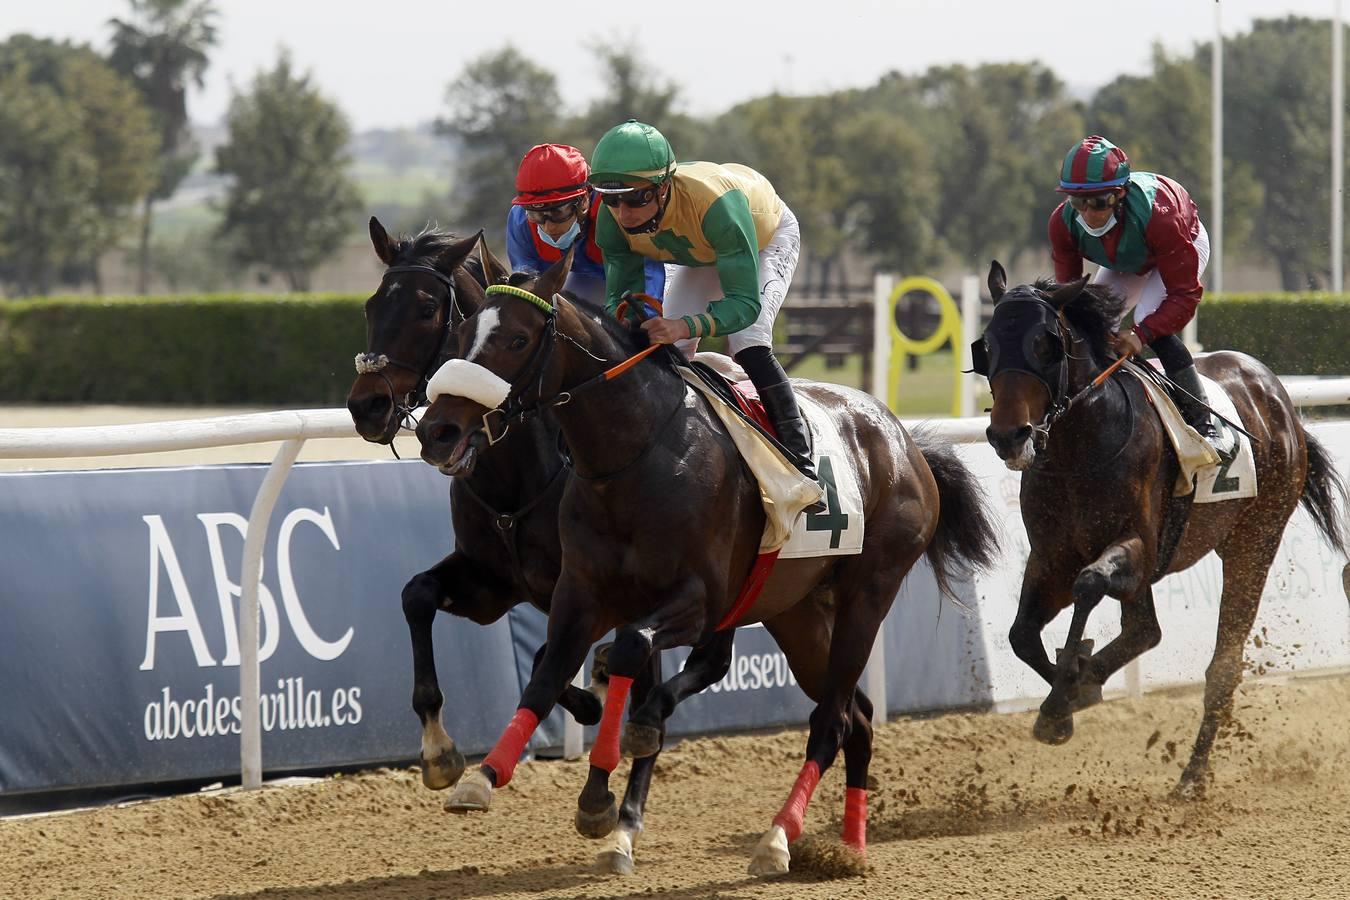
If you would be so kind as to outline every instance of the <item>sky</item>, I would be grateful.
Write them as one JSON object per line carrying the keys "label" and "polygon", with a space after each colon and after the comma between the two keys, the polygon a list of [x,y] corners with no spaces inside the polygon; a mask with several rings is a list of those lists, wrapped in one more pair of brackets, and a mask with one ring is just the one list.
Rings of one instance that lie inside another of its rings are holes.
{"label": "sky", "polygon": [[[807,94],[870,84],[889,70],[913,75],[933,65],[1040,60],[1076,91],[1088,93],[1120,74],[1146,74],[1155,42],[1177,55],[1212,39],[1216,24],[1216,0],[1133,0],[1127,3],[1056,0],[780,0],[776,3],[705,0],[602,2],[591,0],[511,0],[499,6],[489,0],[388,0],[379,3],[326,0],[217,0],[219,37],[204,88],[189,95],[190,115],[199,124],[214,124],[223,117],[233,90],[246,90],[256,71],[273,66],[283,46],[330,100],[338,102],[358,130],[412,126],[443,113],[445,86],[477,55],[507,47],[556,74],[565,104],[575,112],[602,92],[601,71],[589,49],[598,41],[623,47],[649,61],[654,74],[679,86],[684,110],[701,116],[719,112],[742,100],[772,92]],[[23,33],[87,43],[106,51],[110,17],[126,15],[126,0],[0,0],[0,34]],[[1339,0],[1219,0],[1219,17],[1226,36],[1249,31],[1253,20],[1289,14],[1331,18]]]}

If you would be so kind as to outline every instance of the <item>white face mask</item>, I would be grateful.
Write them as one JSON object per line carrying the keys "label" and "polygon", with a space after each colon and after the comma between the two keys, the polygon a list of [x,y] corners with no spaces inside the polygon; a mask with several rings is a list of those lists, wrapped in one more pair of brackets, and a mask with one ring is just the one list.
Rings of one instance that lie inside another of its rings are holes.
{"label": "white face mask", "polygon": [[1108,219],[1101,227],[1095,229],[1089,226],[1081,214],[1075,214],[1078,225],[1091,236],[1099,238],[1111,230],[1118,223],[1114,211]]}

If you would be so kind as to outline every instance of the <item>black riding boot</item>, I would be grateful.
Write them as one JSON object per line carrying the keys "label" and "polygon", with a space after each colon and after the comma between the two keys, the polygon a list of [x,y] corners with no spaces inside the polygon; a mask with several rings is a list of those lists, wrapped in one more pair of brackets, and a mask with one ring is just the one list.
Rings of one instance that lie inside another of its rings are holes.
{"label": "black riding boot", "polygon": [[[755,386],[769,418],[778,434],[778,440],[795,458],[791,460],[803,475],[818,483],[819,479],[812,459],[809,433],[806,424],[802,418],[788,377],[768,347],[751,347],[736,354],[735,359],[746,371]],[[819,502],[807,508],[807,512],[824,512],[825,506]]]}
{"label": "black riding boot", "polygon": [[1186,422],[1207,440],[1215,437],[1210,410],[1204,405],[1208,400],[1195,366],[1191,365],[1167,374],[1183,391],[1193,396],[1188,396],[1178,391],[1174,395],[1177,405]]}

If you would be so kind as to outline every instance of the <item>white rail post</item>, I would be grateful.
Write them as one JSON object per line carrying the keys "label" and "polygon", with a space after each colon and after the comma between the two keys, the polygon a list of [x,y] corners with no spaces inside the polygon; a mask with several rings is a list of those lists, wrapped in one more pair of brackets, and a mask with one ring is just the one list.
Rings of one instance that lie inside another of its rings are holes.
{"label": "white rail post", "polygon": [[895,284],[895,278],[892,274],[880,273],[874,277],[874,309],[873,324],[874,328],[871,381],[871,393],[889,407],[891,402],[889,395],[889,378],[891,343],[890,296]]}
{"label": "white rail post", "polygon": [[981,377],[970,371],[973,364],[970,346],[981,333],[981,303],[979,278],[975,274],[962,277],[961,290],[961,315],[962,329],[961,346],[953,348],[955,353],[960,354],[964,374],[960,383],[959,411],[962,418],[975,415],[977,394],[979,390]]}
{"label": "white rail post", "polygon": [[279,449],[264,478],[254,499],[248,522],[243,554],[239,622],[241,721],[240,755],[241,759],[241,782],[244,789],[260,788],[262,775],[261,748],[259,637],[259,610],[258,597],[262,571],[262,559],[269,522],[277,497],[304,442],[303,437],[285,441]]}
{"label": "white rail post", "polygon": [[[584,734],[582,725],[569,713],[564,716],[564,732],[563,751],[564,759],[570,760],[579,758],[583,754],[584,744]],[[577,687],[583,689],[587,688],[586,675],[587,671],[584,665],[573,678],[572,684]]]}

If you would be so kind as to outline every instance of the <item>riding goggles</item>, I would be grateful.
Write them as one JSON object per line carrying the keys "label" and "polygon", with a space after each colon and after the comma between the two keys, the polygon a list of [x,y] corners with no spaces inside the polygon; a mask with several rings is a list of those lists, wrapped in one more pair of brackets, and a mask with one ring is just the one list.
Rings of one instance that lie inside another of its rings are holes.
{"label": "riding goggles", "polygon": [[631,208],[638,208],[645,207],[656,199],[659,187],[654,185],[649,187],[635,188],[625,193],[601,193],[601,200],[605,205],[613,208],[621,205]]}
{"label": "riding goggles", "polygon": [[573,200],[561,204],[531,207],[525,207],[525,215],[530,222],[537,224],[547,223],[560,224],[577,216],[579,201]]}
{"label": "riding goggles", "polygon": [[1073,208],[1080,212],[1090,209],[1100,211],[1113,208],[1118,203],[1118,197],[1115,191],[1103,194],[1079,195],[1070,195],[1068,201]]}

